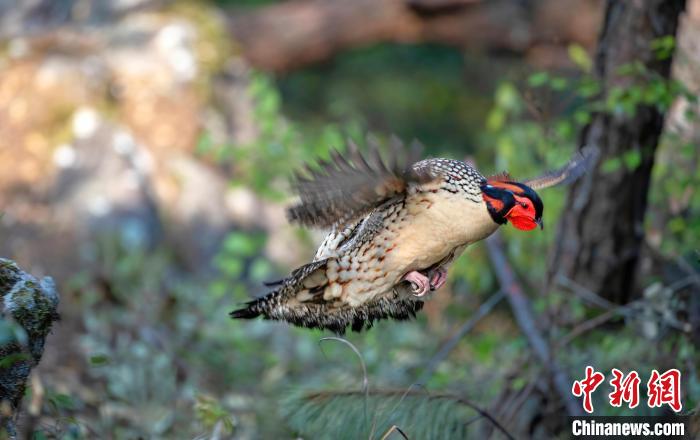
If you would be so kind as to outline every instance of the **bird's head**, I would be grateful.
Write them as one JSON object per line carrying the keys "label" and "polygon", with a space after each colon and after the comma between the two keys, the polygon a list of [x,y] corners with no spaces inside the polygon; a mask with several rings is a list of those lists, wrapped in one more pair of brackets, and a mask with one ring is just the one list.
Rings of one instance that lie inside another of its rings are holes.
{"label": "bird's head", "polygon": [[530,187],[522,183],[514,182],[500,177],[490,178],[481,186],[482,194],[491,218],[498,224],[504,224],[510,221],[515,228],[522,230],[532,230],[538,225],[543,228],[542,218],[543,210],[543,204],[538,194]]}

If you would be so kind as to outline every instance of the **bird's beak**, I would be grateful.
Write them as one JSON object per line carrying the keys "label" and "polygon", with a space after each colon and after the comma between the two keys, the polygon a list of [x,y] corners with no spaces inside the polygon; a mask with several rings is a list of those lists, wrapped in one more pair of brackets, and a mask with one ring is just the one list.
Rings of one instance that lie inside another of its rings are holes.
{"label": "bird's beak", "polygon": [[544,228],[543,219],[541,218],[537,220],[536,221],[537,225],[539,225],[540,229],[543,230]]}

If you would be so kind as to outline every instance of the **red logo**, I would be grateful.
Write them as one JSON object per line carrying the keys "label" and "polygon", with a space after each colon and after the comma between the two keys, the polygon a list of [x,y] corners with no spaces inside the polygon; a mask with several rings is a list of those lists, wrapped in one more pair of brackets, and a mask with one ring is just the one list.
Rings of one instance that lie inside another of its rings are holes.
{"label": "red logo", "polygon": [[635,408],[639,403],[639,385],[641,380],[637,372],[635,371],[630,372],[626,377],[624,375],[620,370],[613,368],[612,371],[614,377],[610,382],[614,389],[609,395],[610,406],[618,407],[622,406],[622,401],[627,402],[630,409]]}
{"label": "red logo", "polygon": [[647,384],[648,394],[648,406],[651,408],[656,407],[660,407],[664,404],[668,404],[675,412],[681,411],[682,407],[680,396],[680,386],[681,374],[679,370],[675,369],[671,369],[660,375],[657,370],[652,370],[651,376]]}
{"label": "red logo", "polygon": [[[661,374],[657,370],[653,370],[647,383],[647,403],[650,408],[660,407],[666,404],[676,412],[681,411],[682,407],[680,394],[681,390],[681,372],[676,369],[671,369]],[[613,368],[612,372],[613,378],[609,381],[613,391],[608,394],[610,406],[621,407],[625,401],[631,410],[638,406],[640,401],[639,388],[642,379],[635,370],[626,375],[620,370]],[[585,378],[574,382],[572,386],[572,394],[577,397],[583,397],[583,409],[588,413],[593,413],[592,395],[595,391],[605,380],[604,374],[595,371],[592,366],[587,366],[585,370]]]}
{"label": "red logo", "polygon": [[579,397],[583,396],[583,407],[586,412],[591,413],[593,412],[593,407],[591,397],[592,394],[600,384],[604,381],[605,377],[601,372],[594,372],[593,366],[586,366],[586,376],[584,380],[574,382],[572,388],[572,392],[574,396]]}

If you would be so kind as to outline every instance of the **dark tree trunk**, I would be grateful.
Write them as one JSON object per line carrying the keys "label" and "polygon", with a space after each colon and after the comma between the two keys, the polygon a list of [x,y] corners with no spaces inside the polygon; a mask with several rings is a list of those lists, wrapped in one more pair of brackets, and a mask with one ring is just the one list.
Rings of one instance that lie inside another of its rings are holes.
{"label": "dark tree trunk", "polygon": [[[596,168],[572,187],[569,196],[569,207],[564,214],[559,229],[560,246],[555,255],[556,276],[564,276],[614,302],[623,303],[629,301],[634,289],[635,273],[644,236],[644,218],[655,152],[663,127],[664,115],[657,107],[639,104],[633,115],[606,111],[593,115],[591,122],[582,132],[581,145],[593,145],[599,147],[601,155]],[[604,26],[600,35],[595,62],[595,72],[602,84],[604,97],[614,88],[643,86],[648,79],[620,74],[620,67],[635,62],[641,63],[647,71],[669,78],[671,58],[660,59],[652,48],[652,42],[661,37],[676,34],[679,17],[685,5],[685,0],[609,0],[606,5]],[[613,158],[621,159],[625,155],[640,159],[624,161],[614,170],[602,171],[600,165]]]}

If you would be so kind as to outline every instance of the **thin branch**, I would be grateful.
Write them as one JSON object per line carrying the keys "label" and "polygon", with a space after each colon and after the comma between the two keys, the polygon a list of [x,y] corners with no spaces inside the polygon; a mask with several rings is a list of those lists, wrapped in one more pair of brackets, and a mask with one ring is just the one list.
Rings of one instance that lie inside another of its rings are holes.
{"label": "thin branch", "polygon": [[[389,412],[388,421],[390,422],[392,419],[396,410],[414,388],[417,387],[423,388],[423,390],[427,392],[424,387],[420,384],[413,383],[415,384],[412,384],[405,390],[403,394],[399,400],[392,408]],[[375,416],[375,420],[374,422],[375,424],[377,420]],[[373,428],[372,433],[374,429],[374,425]]]}
{"label": "thin branch", "polygon": [[[567,288],[582,299],[611,313],[611,316],[601,322],[601,324],[616,315],[620,315],[626,318],[634,318],[640,315],[641,308],[647,301],[643,299],[634,300],[623,305],[618,305],[609,301],[577,283],[564,276],[560,276],[556,279],[561,286]],[[667,287],[673,294],[695,282],[691,277],[680,280]],[[689,328],[676,320],[671,320],[667,318],[663,322],[670,327],[683,332],[690,332]],[[584,327],[582,332],[570,336],[574,337],[596,327],[595,325],[590,328]],[[596,322],[597,319],[604,319],[599,316],[590,320]],[[587,324],[585,322],[578,325],[592,325],[593,323]]]}
{"label": "thin branch", "polygon": [[409,439],[406,435],[397,425],[393,425],[381,438],[380,440],[384,440],[388,439],[390,435],[394,432],[398,432],[405,440],[409,440]]}
{"label": "thin branch", "polygon": [[[368,424],[368,418],[367,409],[369,397],[369,384],[367,371],[363,356],[354,344],[343,338],[332,336],[319,339],[319,346],[324,357],[326,357],[326,355],[322,348],[322,342],[329,341],[333,341],[342,343],[346,345],[355,353],[359,360],[362,369],[363,377],[362,388],[365,395],[365,402],[364,409],[365,423]],[[373,434],[374,426],[375,425],[373,420],[372,429],[372,433],[370,439]]]}
{"label": "thin branch", "polygon": [[568,277],[562,274],[559,274],[556,279],[557,284],[568,289],[586,302],[607,310],[618,309],[620,306],[606,299],[572,280]]}
{"label": "thin branch", "polygon": [[517,322],[539,360],[550,373],[556,390],[566,407],[569,415],[574,416],[582,415],[581,406],[573,397],[570,391],[571,383],[565,372],[554,359],[547,343],[537,326],[530,303],[518,281],[502,249],[503,245],[499,235],[494,233],[486,242],[492,264],[502,289],[506,292],[508,299]]}
{"label": "thin branch", "polygon": [[557,349],[567,345],[576,338],[587,332],[592,330],[604,324],[613,318],[620,315],[624,315],[619,309],[611,309],[603,313],[579,324],[560,340],[556,344]]}

